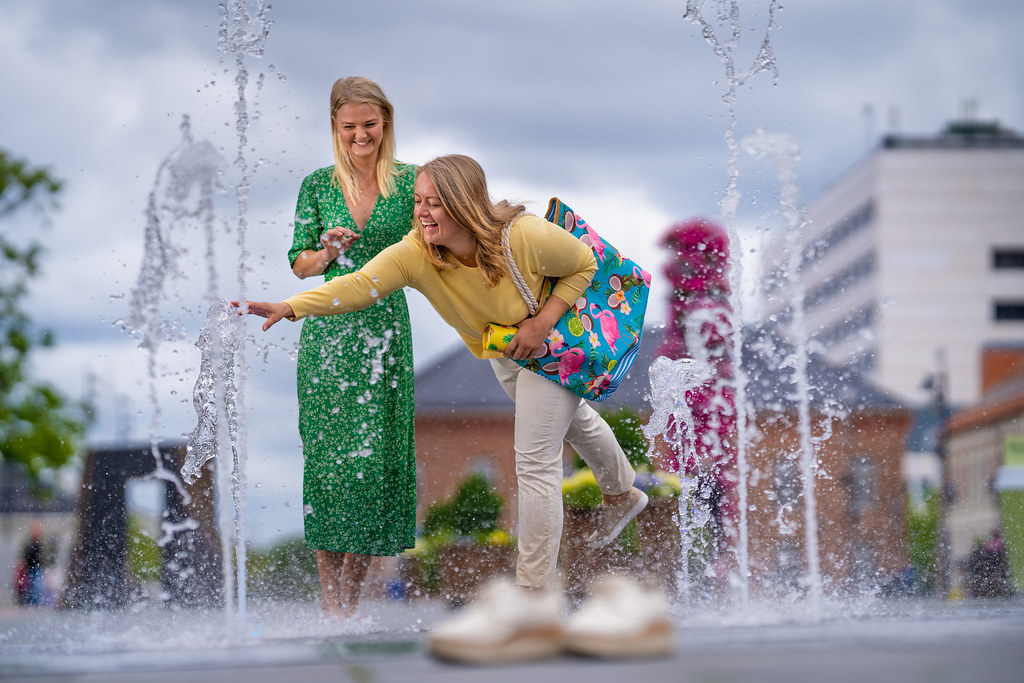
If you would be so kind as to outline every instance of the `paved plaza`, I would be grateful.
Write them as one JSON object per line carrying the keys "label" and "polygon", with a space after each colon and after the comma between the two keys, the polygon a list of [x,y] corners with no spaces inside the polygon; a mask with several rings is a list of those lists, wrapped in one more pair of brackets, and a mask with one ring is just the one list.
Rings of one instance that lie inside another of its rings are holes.
{"label": "paved plaza", "polygon": [[635,683],[642,681],[779,681],[1015,682],[1024,681],[1024,605],[1021,601],[948,603],[906,600],[872,601],[826,604],[813,611],[803,604],[746,607],[723,612],[677,608],[677,649],[671,658],[652,661],[603,661],[567,656],[541,662],[489,667],[460,666],[436,661],[425,652],[425,636],[431,625],[450,614],[441,604],[426,602],[384,602],[368,605],[362,623],[349,628],[322,622],[311,605],[251,606],[242,621],[237,614],[143,608],[121,612],[59,612],[25,609],[0,611],[0,680],[37,683],[222,682],[269,683],[278,681],[325,682],[474,681],[532,683],[546,682]]}

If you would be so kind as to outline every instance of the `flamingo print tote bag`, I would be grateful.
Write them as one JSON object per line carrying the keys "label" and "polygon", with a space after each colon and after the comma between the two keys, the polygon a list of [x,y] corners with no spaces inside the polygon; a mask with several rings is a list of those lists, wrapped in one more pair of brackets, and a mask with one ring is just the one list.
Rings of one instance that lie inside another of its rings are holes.
{"label": "flamingo print tote bag", "polygon": [[[526,368],[562,385],[583,398],[598,401],[606,400],[618,387],[636,357],[640,346],[651,281],[651,275],[600,237],[586,221],[558,199],[551,198],[545,217],[548,221],[560,226],[592,248],[598,268],[589,287],[558,322],[549,336],[543,349],[531,358],[515,362]],[[515,328],[491,324],[485,333],[483,343],[485,350],[503,350],[516,332]],[[506,249],[509,267],[533,316],[541,305],[522,281],[510,251]],[[549,293],[553,283],[549,283],[545,293]]]}

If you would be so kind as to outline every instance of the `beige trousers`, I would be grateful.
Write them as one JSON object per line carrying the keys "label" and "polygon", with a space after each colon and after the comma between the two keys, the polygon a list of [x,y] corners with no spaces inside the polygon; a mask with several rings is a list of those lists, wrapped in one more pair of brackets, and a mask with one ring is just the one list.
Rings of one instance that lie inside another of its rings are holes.
{"label": "beige trousers", "polygon": [[506,392],[515,401],[515,429],[514,433],[518,490],[518,558],[516,584],[539,588],[555,587],[557,581],[557,562],[563,522],[562,495],[562,443],[567,440],[592,470],[602,492],[611,495],[624,493],[633,485],[635,474],[607,423],[588,403],[559,384],[523,368],[510,359],[491,359],[493,371]]}

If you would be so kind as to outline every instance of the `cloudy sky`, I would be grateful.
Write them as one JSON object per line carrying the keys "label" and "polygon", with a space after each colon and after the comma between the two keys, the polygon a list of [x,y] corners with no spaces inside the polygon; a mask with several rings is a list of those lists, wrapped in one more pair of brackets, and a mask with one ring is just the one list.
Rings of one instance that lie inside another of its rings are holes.
{"label": "cloudy sky", "polygon": [[[31,303],[35,321],[56,331],[59,346],[36,357],[37,374],[77,397],[92,393],[100,413],[91,441],[180,437],[196,425],[190,395],[199,369],[195,342],[210,296],[280,299],[302,287],[286,263],[296,191],[304,174],[331,163],[327,96],[336,77],[362,74],[379,81],[396,106],[399,158],[416,163],[446,151],[473,154],[488,172],[493,196],[519,199],[540,213],[550,196],[559,196],[632,257],[657,274],[665,262],[657,240],[671,223],[696,216],[721,217],[720,203],[730,177],[727,148],[729,71],[677,0],[471,2],[467,0],[343,2],[279,0],[265,15],[271,21],[258,56],[219,52],[220,3],[196,0],[0,0],[0,148],[49,169],[66,183],[48,226],[29,213],[4,222],[4,233],[38,239],[48,248],[43,273],[33,285]],[[930,134],[966,112],[1024,130],[1024,4],[1016,0],[789,0],[775,14],[769,44],[778,75],[761,71],[735,88],[736,140],[763,131],[790,136],[799,144],[798,178],[805,201],[858,159],[887,131]],[[293,356],[299,325],[281,325],[265,336],[249,325],[246,401],[249,534],[260,543],[301,530],[300,451],[296,428]],[[150,372],[147,354],[123,325],[139,287],[153,283],[143,244],[149,197],[164,201],[168,185],[165,159],[182,157],[184,117],[196,142],[209,142],[221,163],[214,216],[212,256],[208,258],[201,218],[163,226],[177,253],[160,314],[181,322],[179,340],[163,342]],[[751,70],[769,25],[768,0],[740,1],[737,39],[717,15],[729,2],[698,2],[738,76]],[[761,162],[741,155],[737,169],[741,202],[735,227],[747,236],[772,223],[776,205],[774,173]],[[412,296],[417,364],[421,368],[457,342],[417,296]],[[237,124],[238,74],[249,77],[244,93],[249,124],[242,154],[251,188],[247,210],[240,213],[234,189],[243,178]],[[649,317],[662,320],[666,292],[656,287]]]}

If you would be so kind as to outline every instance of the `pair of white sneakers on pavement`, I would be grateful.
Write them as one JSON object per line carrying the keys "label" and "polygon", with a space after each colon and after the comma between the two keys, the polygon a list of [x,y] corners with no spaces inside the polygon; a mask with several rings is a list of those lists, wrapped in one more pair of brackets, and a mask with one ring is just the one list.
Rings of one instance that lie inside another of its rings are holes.
{"label": "pair of white sneakers on pavement", "polygon": [[670,655],[674,648],[674,631],[668,602],[661,591],[645,587],[623,576],[608,575],[595,582],[591,597],[569,618],[564,617],[564,601],[560,592],[555,590],[524,590],[507,582],[494,582],[484,587],[477,600],[452,619],[437,626],[428,637],[428,648],[433,655],[445,660],[475,664],[495,664],[544,659],[567,653],[610,659],[662,657]]}

